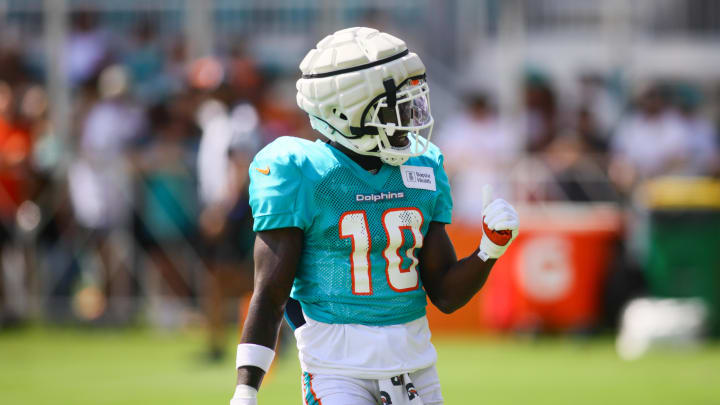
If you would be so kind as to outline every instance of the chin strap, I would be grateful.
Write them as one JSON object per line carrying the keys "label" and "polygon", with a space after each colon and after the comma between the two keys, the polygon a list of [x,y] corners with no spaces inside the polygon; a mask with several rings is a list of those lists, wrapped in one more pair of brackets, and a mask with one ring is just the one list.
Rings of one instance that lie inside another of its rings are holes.
{"label": "chin strap", "polygon": [[[329,139],[342,144],[338,139],[339,137],[343,137],[343,134],[341,133],[331,125],[321,118],[309,114],[309,116],[311,127]],[[379,156],[382,162],[390,165],[399,166],[405,163],[409,157],[395,157]],[[361,154],[360,152],[356,152]]]}
{"label": "chin strap", "polygon": [[350,127],[351,135],[346,135],[338,130],[326,121],[316,116],[309,115],[312,128],[318,131],[330,139],[335,139],[335,137],[342,137],[348,139],[357,139],[365,135],[378,135],[379,133],[377,127]]}
{"label": "chin strap", "polygon": [[334,141],[336,134],[343,135],[338,131],[326,121],[313,115],[309,115],[311,127],[325,136],[330,139]]}

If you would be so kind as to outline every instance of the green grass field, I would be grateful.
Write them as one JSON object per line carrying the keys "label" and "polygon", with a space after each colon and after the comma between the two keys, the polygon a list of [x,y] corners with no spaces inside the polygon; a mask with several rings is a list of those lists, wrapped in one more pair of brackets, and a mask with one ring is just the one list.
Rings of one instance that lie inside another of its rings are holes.
{"label": "green grass field", "polygon": [[[606,339],[590,340],[542,339],[538,341],[463,337],[435,339],[440,359],[438,364],[446,404],[720,404],[720,346],[714,345],[697,351],[682,353],[654,353],[636,362],[623,362],[616,357],[611,341]],[[165,404],[227,404],[234,387],[234,360],[229,358],[221,364],[210,364],[202,361],[202,334],[198,332],[164,334],[142,330],[119,331],[97,330],[63,330],[41,328],[0,333],[0,404],[5,405]],[[288,351],[276,364],[272,374],[267,378],[260,396],[260,404],[300,404],[299,369],[294,351]]]}

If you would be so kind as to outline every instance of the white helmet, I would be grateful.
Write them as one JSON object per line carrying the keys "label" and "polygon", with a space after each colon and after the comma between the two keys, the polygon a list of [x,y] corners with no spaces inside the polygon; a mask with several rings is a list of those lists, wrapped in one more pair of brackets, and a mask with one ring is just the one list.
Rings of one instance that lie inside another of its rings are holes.
{"label": "white helmet", "polygon": [[[409,157],[422,155],[428,148],[434,120],[430,114],[429,89],[425,79],[425,68],[419,57],[408,50],[405,42],[395,37],[371,28],[355,27],[338,31],[320,41],[305,57],[299,66],[303,76],[297,82],[297,102],[300,108],[309,114],[312,127],[330,139],[357,153],[380,157],[383,162],[393,165],[402,165]],[[398,137],[391,143],[392,136]]]}

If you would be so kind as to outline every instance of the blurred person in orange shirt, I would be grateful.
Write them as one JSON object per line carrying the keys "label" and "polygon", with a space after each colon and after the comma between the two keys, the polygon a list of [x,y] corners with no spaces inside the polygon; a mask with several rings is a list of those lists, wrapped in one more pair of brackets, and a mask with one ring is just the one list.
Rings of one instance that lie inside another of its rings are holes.
{"label": "blurred person in orange shirt", "polygon": [[0,216],[3,220],[5,230],[10,229],[10,224],[14,219],[15,209],[25,198],[26,194],[22,186],[25,175],[22,168],[31,150],[31,139],[28,127],[20,122],[13,90],[8,84],[0,82],[0,186]]}
{"label": "blurred person in orange shirt", "polygon": [[[8,256],[7,248],[14,238],[16,214],[19,205],[26,200],[28,193],[28,186],[27,159],[31,149],[31,138],[28,129],[20,119],[19,108],[15,91],[7,83],[0,81],[0,253],[5,260]],[[0,269],[0,324],[12,323],[19,320],[22,316],[23,308],[21,295],[25,290],[26,274],[18,272],[19,268],[8,268],[4,259]],[[14,273],[13,278],[8,272]]]}

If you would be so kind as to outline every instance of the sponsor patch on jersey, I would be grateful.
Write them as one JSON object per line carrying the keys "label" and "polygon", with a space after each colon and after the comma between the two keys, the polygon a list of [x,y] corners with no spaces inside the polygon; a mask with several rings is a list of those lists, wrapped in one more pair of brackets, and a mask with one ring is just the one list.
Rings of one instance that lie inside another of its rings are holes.
{"label": "sponsor patch on jersey", "polygon": [[409,188],[423,189],[427,190],[436,191],[436,183],[433,169],[431,167],[402,165],[400,168],[404,185]]}
{"label": "sponsor patch on jersey", "polygon": [[356,194],[356,201],[359,202],[369,201],[374,202],[386,200],[390,200],[401,199],[405,198],[404,192],[386,192],[388,193],[382,192],[384,193],[372,194]]}

